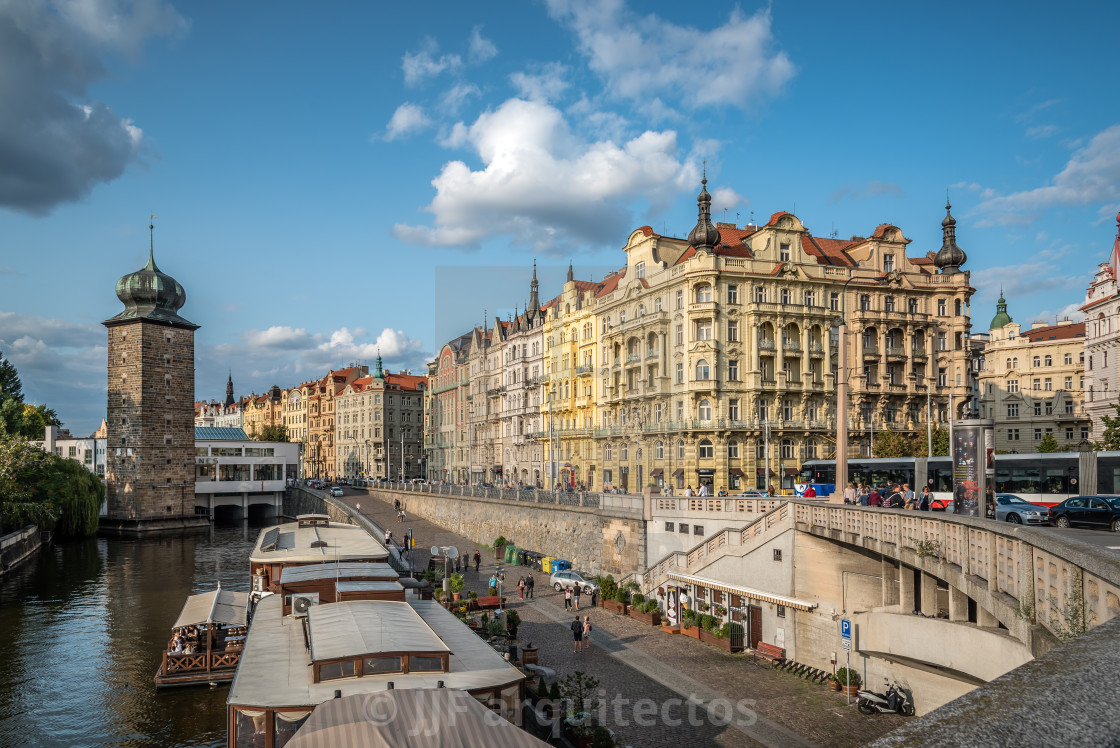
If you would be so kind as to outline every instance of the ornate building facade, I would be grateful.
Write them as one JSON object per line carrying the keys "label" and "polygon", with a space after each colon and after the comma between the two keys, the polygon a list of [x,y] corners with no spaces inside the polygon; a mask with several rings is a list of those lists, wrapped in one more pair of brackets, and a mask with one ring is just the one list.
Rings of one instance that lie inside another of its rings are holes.
{"label": "ornate building facade", "polygon": [[467,436],[469,430],[470,378],[469,360],[474,333],[472,332],[442,346],[435,360],[428,364],[428,387],[424,405],[425,447],[428,478],[460,483],[469,480],[469,442]]}
{"label": "ornate building facade", "polygon": [[1120,213],[1117,217],[1117,234],[1108,262],[1100,264],[1087,292],[1085,302],[1081,309],[1085,316],[1085,337],[1084,346],[1086,373],[1085,412],[1091,423],[1090,438],[1095,441],[1102,439],[1104,430],[1103,416],[1116,417],[1115,405],[1120,391],[1120,290],[1118,284],[1120,269]]}
{"label": "ornate building facade", "polygon": [[548,311],[542,307],[539,298],[539,285],[534,264],[530,288],[530,298],[524,313],[515,315],[508,327],[501,348],[500,392],[498,396],[501,442],[501,481],[507,485],[545,485],[550,482],[545,478],[542,447],[537,435],[543,431],[541,411],[545,340],[543,332]]}
{"label": "ornate building facade", "polygon": [[414,478],[423,476],[423,396],[426,385],[425,378],[406,372],[395,374],[384,372],[380,355],[378,355],[373,375],[356,379],[343,387],[335,399],[336,427],[336,475],[349,478],[389,479]]}

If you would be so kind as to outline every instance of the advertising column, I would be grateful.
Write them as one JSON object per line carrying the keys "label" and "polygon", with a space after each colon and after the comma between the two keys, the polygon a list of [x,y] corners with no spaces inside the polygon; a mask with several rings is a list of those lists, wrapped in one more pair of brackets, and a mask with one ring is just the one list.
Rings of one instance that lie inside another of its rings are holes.
{"label": "advertising column", "polygon": [[988,516],[989,504],[994,512],[992,501],[992,488],[994,475],[993,422],[989,420],[963,420],[954,424],[952,451],[954,514],[978,517]]}

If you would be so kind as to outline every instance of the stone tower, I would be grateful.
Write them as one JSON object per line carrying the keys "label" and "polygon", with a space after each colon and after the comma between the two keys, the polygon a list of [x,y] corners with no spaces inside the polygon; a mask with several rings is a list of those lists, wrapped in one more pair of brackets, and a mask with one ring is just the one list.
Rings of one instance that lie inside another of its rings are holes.
{"label": "stone tower", "polygon": [[103,323],[108,329],[107,480],[107,516],[102,517],[103,530],[135,534],[208,524],[207,518],[194,516],[194,331],[199,327],[178,315],[187,295],[179,283],[157,268],[151,246],[147,266],[120,278],[115,292],[126,308]]}

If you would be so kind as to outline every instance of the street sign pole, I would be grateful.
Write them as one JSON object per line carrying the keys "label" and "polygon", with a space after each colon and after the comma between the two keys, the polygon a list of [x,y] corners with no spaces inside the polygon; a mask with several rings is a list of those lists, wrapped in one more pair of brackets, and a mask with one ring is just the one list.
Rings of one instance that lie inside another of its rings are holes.
{"label": "street sign pole", "polygon": [[845,691],[847,703],[850,707],[850,672],[850,654],[852,646],[852,633],[851,620],[842,618],[841,623],[842,649],[845,651],[846,656],[845,679]]}

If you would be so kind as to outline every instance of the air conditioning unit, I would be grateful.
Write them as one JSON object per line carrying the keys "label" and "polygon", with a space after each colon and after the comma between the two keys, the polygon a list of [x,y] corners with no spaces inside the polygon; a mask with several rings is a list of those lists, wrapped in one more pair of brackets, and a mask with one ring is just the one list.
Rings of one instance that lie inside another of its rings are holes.
{"label": "air conditioning unit", "polygon": [[310,607],[319,604],[319,593],[304,593],[306,594],[293,595],[291,605],[293,617],[306,617]]}

